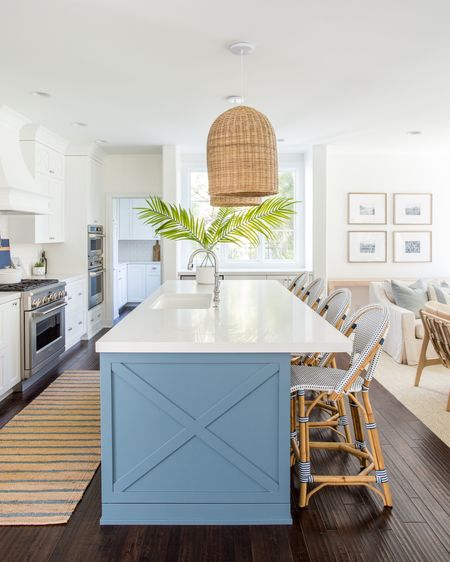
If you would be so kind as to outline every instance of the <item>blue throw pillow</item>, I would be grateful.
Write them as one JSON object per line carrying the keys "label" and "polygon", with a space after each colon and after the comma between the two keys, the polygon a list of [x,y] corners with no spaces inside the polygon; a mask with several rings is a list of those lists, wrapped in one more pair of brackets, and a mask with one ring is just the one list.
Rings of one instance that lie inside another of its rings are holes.
{"label": "blue throw pillow", "polygon": [[395,303],[399,306],[413,312],[416,318],[420,318],[420,310],[428,300],[426,285],[421,279],[410,285],[406,285],[393,280],[391,283],[392,290],[394,297]]}

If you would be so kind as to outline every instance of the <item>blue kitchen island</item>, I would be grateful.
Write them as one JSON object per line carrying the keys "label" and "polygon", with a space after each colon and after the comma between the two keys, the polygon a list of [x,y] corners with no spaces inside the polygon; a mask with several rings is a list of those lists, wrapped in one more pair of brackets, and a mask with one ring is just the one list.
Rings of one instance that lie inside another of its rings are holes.
{"label": "blue kitchen island", "polygon": [[276,281],[235,281],[222,282],[220,305],[214,309],[212,301],[212,287],[188,281],[166,283],[96,343],[101,356],[102,507],[101,524],[291,524],[290,504],[289,415],[290,355],[305,351],[349,351],[349,341]]}

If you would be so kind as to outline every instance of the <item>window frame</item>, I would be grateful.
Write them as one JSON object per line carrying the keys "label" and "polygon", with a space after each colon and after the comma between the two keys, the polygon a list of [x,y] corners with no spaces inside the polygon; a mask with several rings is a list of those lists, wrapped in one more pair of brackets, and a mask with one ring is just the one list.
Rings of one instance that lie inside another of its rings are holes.
{"label": "window frame", "polygon": [[[293,229],[294,237],[294,256],[292,260],[275,260],[265,258],[265,248],[263,236],[258,247],[257,260],[233,260],[227,259],[224,247],[220,248],[218,255],[221,267],[225,269],[234,270],[244,269],[269,271],[274,270],[301,270],[305,268],[306,252],[305,203],[305,178],[304,155],[298,152],[297,154],[278,154],[278,161],[279,171],[294,171],[294,191],[293,198],[299,202],[296,206],[297,213],[294,217]],[[181,204],[187,208],[191,208],[191,194],[190,175],[194,172],[207,172],[206,157],[203,155],[186,155],[181,159],[180,175],[181,197]],[[180,263],[186,263],[192,250],[192,242],[182,241],[179,247],[179,255]]]}

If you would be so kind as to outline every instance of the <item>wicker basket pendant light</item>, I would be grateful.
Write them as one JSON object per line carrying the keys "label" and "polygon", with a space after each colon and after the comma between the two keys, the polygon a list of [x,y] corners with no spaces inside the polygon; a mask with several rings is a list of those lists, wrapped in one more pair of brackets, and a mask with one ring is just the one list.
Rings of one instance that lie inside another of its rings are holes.
{"label": "wicker basket pendant light", "polygon": [[238,196],[234,195],[228,196],[214,195],[210,197],[210,202],[211,206],[216,207],[234,207],[255,206],[260,204],[264,200],[260,197],[254,197]]}
{"label": "wicker basket pendant light", "polygon": [[[237,197],[247,198],[247,204],[259,204],[249,202],[249,198],[271,196],[278,193],[278,169],[276,140],[273,128],[266,116],[254,109],[246,106],[238,106],[223,113],[215,120],[210,129],[207,144],[207,159],[209,190],[213,206],[217,206],[218,197],[232,197],[235,202]],[[245,198],[239,204],[245,205]],[[233,206],[239,206],[236,202]]]}

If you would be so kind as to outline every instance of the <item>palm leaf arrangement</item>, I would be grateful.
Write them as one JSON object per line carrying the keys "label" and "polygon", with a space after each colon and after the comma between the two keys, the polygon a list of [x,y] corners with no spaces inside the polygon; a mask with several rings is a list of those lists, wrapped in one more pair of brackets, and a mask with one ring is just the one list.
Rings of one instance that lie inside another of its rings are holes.
{"label": "palm leaf arrangement", "polygon": [[260,235],[270,239],[275,237],[274,230],[278,228],[295,214],[294,206],[296,202],[291,198],[280,196],[276,196],[266,199],[259,205],[245,209],[225,208],[220,208],[216,216],[207,227],[203,218],[195,217],[190,209],[185,209],[180,205],[171,204],[164,201],[157,195],[146,199],[147,206],[138,209],[140,218],[146,223],[154,227],[157,235],[172,240],[187,240],[196,242],[205,249],[213,250],[217,245],[227,243],[242,245],[249,243],[254,246],[258,244]]}

